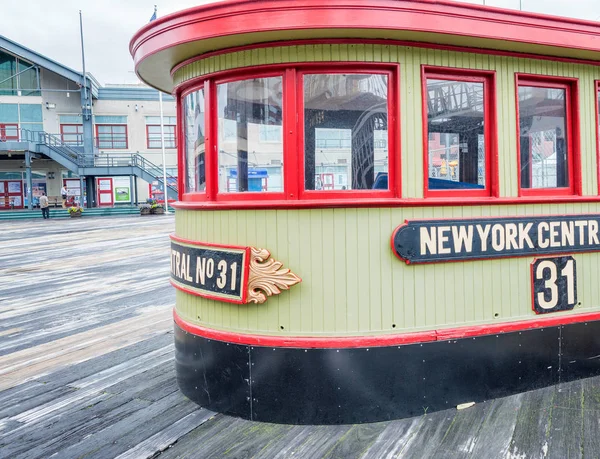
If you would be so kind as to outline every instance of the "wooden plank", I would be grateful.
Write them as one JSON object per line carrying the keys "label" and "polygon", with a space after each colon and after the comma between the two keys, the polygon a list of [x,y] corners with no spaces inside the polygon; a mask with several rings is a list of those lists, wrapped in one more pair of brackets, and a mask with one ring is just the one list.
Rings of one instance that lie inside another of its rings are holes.
{"label": "wooden plank", "polygon": [[201,425],[213,417],[215,413],[203,409],[199,409],[176,422],[172,425],[145,440],[134,447],[119,455],[116,459],[138,459],[144,457],[152,457],[168,448],[180,439],[179,438]]}
{"label": "wooden plank", "polygon": [[581,381],[575,381],[559,385],[555,393],[554,404],[552,411],[551,425],[548,431],[549,432],[547,449],[552,452],[553,457],[570,458],[578,458],[582,456],[583,434],[583,405],[584,403],[582,385]]}
{"label": "wooden plank", "polygon": [[495,400],[489,402],[488,414],[484,423],[478,433],[474,446],[471,453],[471,457],[475,458],[480,457],[491,457],[504,458],[508,456],[512,436],[515,428],[518,411],[522,402],[522,394]]}
{"label": "wooden plank", "polygon": [[479,438],[479,433],[481,428],[488,416],[491,404],[487,402],[476,404],[469,408],[456,411],[456,415],[432,456],[435,457],[442,457],[450,459],[456,459],[466,457],[471,455]]}
{"label": "wooden plank", "polygon": [[384,457],[397,457],[406,445],[420,429],[425,417],[419,417],[403,420],[393,421],[387,424],[385,428],[376,439],[374,443],[368,446],[361,459],[376,459]]}
{"label": "wooden plank", "polygon": [[598,378],[589,378],[581,381],[583,390],[584,412],[582,431],[583,436],[582,447],[583,458],[596,458],[600,449],[600,422],[598,422],[600,414],[600,386],[598,383]]}
{"label": "wooden plank", "polygon": [[522,457],[526,458],[535,457],[546,457],[548,452],[548,439],[551,426],[552,413],[553,409],[553,400],[555,396],[556,386],[546,388],[522,394],[522,401],[521,406],[517,415],[517,419],[511,442],[510,451],[511,457]]}
{"label": "wooden plank", "polygon": [[416,434],[411,437],[405,444],[403,448],[398,455],[404,458],[410,458],[419,459],[429,457],[434,458],[434,452],[441,443],[455,419],[456,415],[456,410],[447,410],[439,412],[424,415],[422,421]]}

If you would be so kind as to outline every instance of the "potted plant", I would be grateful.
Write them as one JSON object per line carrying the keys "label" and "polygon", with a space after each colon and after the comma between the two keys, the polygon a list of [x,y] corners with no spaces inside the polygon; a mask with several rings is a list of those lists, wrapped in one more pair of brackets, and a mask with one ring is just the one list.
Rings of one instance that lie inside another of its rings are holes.
{"label": "potted plant", "polygon": [[151,213],[151,208],[150,204],[143,204],[139,206],[140,214],[141,215],[150,215]]}
{"label": "potted plant", "polygon": [[78,206],[72,206],[67,209],[69,214],[71,218],[76,218],[81,217],[83,212],[83,208]]}
{"label": "potted plant", "polygon": [[156,201],[157,200],[153,200],[150,206],[150,210],[152,214],[164,214],[165,212],[164,206]]}

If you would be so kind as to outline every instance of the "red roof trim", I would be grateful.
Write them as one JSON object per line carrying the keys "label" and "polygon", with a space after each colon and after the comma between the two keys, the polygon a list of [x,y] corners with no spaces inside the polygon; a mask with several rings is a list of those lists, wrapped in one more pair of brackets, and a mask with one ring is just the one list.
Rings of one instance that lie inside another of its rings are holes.
{"label": "red roof trim", "polygon": [[[143,60],[156,53],[185,43],[229,36],[238,36],[251,33],[280,32],[285,39],[285,31],[315,29],[340,29],[401,30],[535,44],[567,49],[580,49],[600,53],[600,24],[592,22],[441,0],[327,0],[230,0],[197,7],[172,14],[146,25],[135,34],[130,43],[130,51],[138,67]],[[172,67],[193,56],[182,54],[180,60],[167,63],[169,69],[153,69],[170,71]],[[230,43],[222,47],[233,47],[236,43]]]}

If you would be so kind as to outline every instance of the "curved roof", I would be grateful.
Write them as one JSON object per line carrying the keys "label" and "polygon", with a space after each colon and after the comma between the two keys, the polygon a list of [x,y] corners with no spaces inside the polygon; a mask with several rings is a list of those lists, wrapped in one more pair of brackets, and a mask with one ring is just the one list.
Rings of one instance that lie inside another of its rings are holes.
{"label": "curved roof", "polygon": [[168,92],[173,90],[171,70],[180,64],[199,55],[224,49],[261,43],[294,40],[327,38],[390,39],[472,47],[600,61],[600,23],[441,0],[227,0],[181,11],[158,19],[141,28],[130,41],[130,48],[138,76],[149,85]]}

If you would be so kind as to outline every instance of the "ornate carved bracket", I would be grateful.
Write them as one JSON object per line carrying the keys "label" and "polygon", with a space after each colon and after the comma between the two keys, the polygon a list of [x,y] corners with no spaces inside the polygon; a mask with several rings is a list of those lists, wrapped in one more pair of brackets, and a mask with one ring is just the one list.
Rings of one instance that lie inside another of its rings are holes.
{"label": "ornate carved bracket", "polygon": [[249,278],[248,281],[248,290],[247,303],[263,304],[269,296],[280,294],[282,290],[287,290],[301,281],[301,279],[289,269],[283,267],[282,263],[273,259],[269,251],[265,249],[250,247],[251,252]]}

